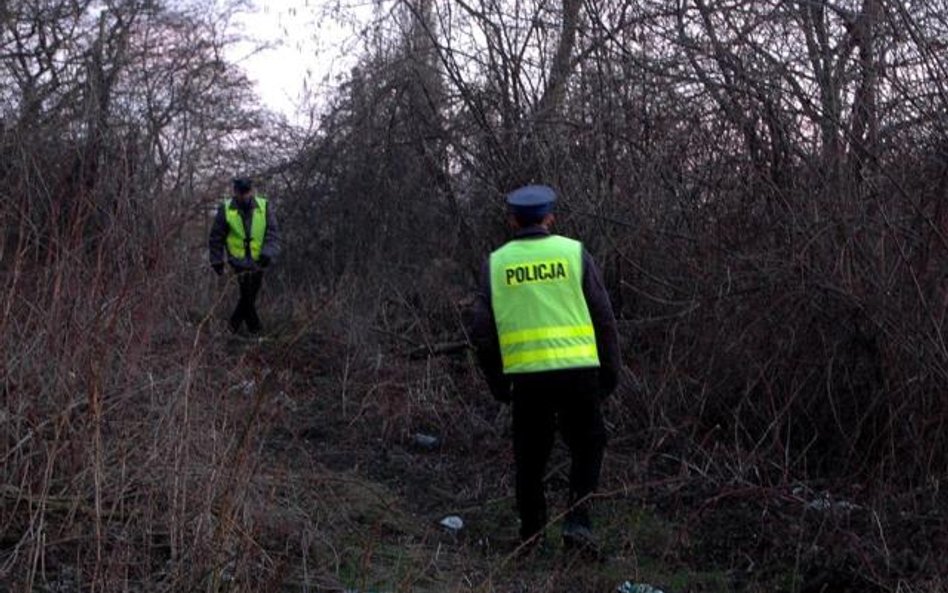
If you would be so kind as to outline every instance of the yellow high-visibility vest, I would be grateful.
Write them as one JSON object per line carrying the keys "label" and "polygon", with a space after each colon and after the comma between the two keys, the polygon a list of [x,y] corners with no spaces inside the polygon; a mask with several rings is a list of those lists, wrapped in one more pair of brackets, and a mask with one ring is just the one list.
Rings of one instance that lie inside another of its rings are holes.
{"label": "yellow high-visibility vest", "polygon": [[237,259],[243,259],[249,256],[255,261],[259,259],[266,231],[266,219],[267,199],[261,196],[253,196],[257,206],[253,209],[250,236],[247,238],[241,211],[235,206],[232,198],[224,201],[225,216],[229,229],[226,241],[227,249],[230,255]]}
{"label": "yellow high-visibility vest", "polygon": [[498,333],[504,374],[512,374],[600,366],[594,329],[582,287],[582,243],[555,234],[543,238],[514,240],[492,253],[489,260],[492,306]]}

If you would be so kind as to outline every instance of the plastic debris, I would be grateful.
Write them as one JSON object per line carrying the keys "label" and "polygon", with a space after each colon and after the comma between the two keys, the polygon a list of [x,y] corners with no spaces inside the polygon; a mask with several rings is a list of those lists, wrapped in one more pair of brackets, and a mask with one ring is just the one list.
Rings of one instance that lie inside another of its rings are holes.
{"label": "plastic debris", "polygon": [[460,531],[464,527],[464,523],[461,517],[454,515],[444,517],[440,522],[440,525],[453,532]]}
{"label": "plastic debris", "polygon": [[835,500],[829,491],[824,491],[816,493],[802,486],[797,486],[792,491],[793,495],[805,501],[804,505],[806,509],[821,512],[841,512],[845,513],[860,509],[860,505],[844,500]]}
{"label": "plastic debris", "polygon": [[811,510],[820,511],[833,511],[848,512],[860,508],[859,505],[846,501],[834,501],[826,494],[818,498],[810,501],[806,503],[806,508]]}
{"label": "plastic debris", "polygon": [[248,379],[240,382],[237,384],[231,387],[231,391],[237,391],[247,396],[253,395],[257,389],[256,381],[252,379]]}
{"label": "plastic debris", "polygon": [[413,436],[413,443],[419,447],[424,449],[431,450],[436,449],[440,444],[440,439],[436,436],[420,433],[415,433]]}
{"label": "plastic debris", "polygon": [[651,585],[643,583],[634,583],[630,581],[626,581],[617,588],[618,593],[664,593],[662,590]]}

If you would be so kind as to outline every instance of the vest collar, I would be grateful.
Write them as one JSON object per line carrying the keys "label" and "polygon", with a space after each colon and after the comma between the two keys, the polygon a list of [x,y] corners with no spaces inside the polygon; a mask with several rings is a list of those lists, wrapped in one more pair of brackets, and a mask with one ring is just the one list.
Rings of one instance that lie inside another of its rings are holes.
{"label": "vest collar", "polygon": [[531,226],[519,229],[514,234],[514,239],[529,238],[538,238],[548,236],[552,233],[540,225],[531,225]]}
{"label": "vest collar", "polygon": [[255,193],[247,203],[247,205],[242,206],[240,201],[237,196],[231,196],[230,201],[230,209],[248,210],[252,210],[257,208],[257,201],[258,197]]}

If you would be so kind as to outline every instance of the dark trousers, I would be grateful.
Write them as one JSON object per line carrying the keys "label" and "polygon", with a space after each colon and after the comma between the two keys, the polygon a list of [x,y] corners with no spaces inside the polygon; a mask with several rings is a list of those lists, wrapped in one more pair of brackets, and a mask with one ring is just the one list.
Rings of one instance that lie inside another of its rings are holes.
{"label": "dark trousers", "polygon": [[516,498],[521,521],[521,537],[526,539],[540,531],[547,521],[547,510],[543,484],[543,479],[557,428],[570,452],[571,464],[569,476],[569,501],[571,508],[565,520],[590,527],[587,505],[582,500],[597,489],[607,436],[600,408],[598,374],[596,370],[583,369],[518,375],[513,376],[513,436],[516,471]]}
{"label": "dark trousers", "polygon": [[230,319],[230,326],[235,332],[239,329],[242,322],[246,322],[248,331],[255,334],[261,330],[261,324],[255,306],[257,296],[262,285],[263,271],[240,271],[237,275],[240,297],[236,307]]}

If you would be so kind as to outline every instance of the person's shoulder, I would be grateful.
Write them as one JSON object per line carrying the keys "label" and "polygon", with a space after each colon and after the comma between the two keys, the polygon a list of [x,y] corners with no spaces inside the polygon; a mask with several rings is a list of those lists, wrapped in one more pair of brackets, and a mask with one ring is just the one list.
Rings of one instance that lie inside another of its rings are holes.
{"label": "person's shoulder", "polygon": [[488,259],[498,253],[508,248],[517,241],[517,238],[511,238],[506,241],[495,248],[489,253]]}
{"label": "person's shoulder", "polygon": [[562,235],[556,234],[548,235],[554,238],[562,244],[580,248],[584,253],[586,250],[584,244],[580,240],[570,237]]}

